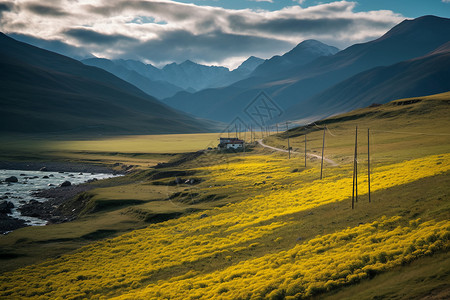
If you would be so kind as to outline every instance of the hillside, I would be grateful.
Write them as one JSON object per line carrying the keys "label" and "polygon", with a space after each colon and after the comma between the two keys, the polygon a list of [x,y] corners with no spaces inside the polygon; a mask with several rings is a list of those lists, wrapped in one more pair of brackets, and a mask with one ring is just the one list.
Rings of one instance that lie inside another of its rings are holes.
{"label": "hillside", "polygon": [[159,133],[206,132],[212,123],[200,121],[168,107],[132,85],[101,69],[90,67],[70,58],[19,42],[0,34],[0,63],[1,67],[0,78],[0,102],[2,108],[0,112],[0,130],[3,134],[10,133],[84,133],[88,134]]}
{"label": "hillside", "polygon": [[162,80],[156,81],[149,78],[139,73],[131,68],[131,66],[129,70],[127,67],[126,61],[119,61],[117,62],[102,58],[91,58],[82,60],[83,63],[90,66],[94,66],[105,70],[130,83],[139,88],[143,91],[150,95],[160,99],[173,96],[178,92],[184,90],[179,87]]}
{"label": "hillside", "polygon": [[335,54],[340,51],[336,47],[330,46],[315,40],[305,40],[290,51],[281,56],[275,56],[267,60],[256,68],[251,75],[257,77],[261,76],[266,77],[272,77],[276,74],[282,73],[288,69],[298,68],[312,61],[317,58],[324,56],[330,56]]}
{"label": "hillside", "polygon": [[[180,93],[173,97],[163,100],[167,104],[199,116],[225,121],[230,121],[236,117],[238,112],[243,112],[248,104],[263,90],[285,111],[291,111],[293,106],[303,103],[302,112],[306,115],[316,115],[314,103],[309,100],[329,88],[361,72],[367,71],[375,67],[386,66],[424,56],[447,42],[450,35],[450,19],[431,16],[425,16],[412,20],[406,20],[396,26],[380,38],[370,42],[354,45],[331,56],[320,57],[309,63],[300,67],[286,68],[279,72],[267,77],[258,77],[254,76],[236,83],[226,88],[210,89],[191,94],[185,93]],[[238,116],[245,119],[244,113]],[[335,114],[343,110],[335,110]]]}
{"label": "hillside", "polygon": [[[289,160],[285,154],[252,147],[245,153],[225,153],[209,152],[178,164],[137,172],[116,180],[117,187],[108,182],[87,192],[80,199],[87,204],[77,221],[38,228],[21,228],[1,240],[5,264],[31,262],[33,255],[41,257],[36,264],[4,273],[0,278],[0,296],[16,298],[94,298],[133,299],[167,298],[226,299],[291,299],[339,297],[340,293],[355,299],[392,298],[418,299],[433,295],[443,298],[448,294],[450,237],[449,204],[450,144],[448,126],[450,94],[399,100],[380,106],[366,108],[318,122],[308,128],[297,128],[264,139],[265,143],[285,148],[288,134],[296,154]],[[324,165],[324,179],[319,179],[320,163],[311,157],[304,168],[302,148],[305,132],[308,139],[307,153],[321,151],[323,126],[327,125],[325,156],[338,162],[337,166]],[[355,124],[359,126],[359,194],[355,209],[351,209],[353,157]],[[371,127],[371,202],[368,201],[366,130]],[[179,176],[201,179],[198,184],[171,184]],[[126,228],[142,226],[147,219],[147,227],[116,236]],[[49,247],[54,252],[42,263],[43,247]],[[66,252],[75,242],[86,246],[72,252]]]}
{"label": "hillside", "polygon": [[[448,42],[429,54],[422,57],[385,67],[378,67],[365,72],[360,73],[336,85],[313,97],[307,101],[293,106],[283,115],[283,119],[288,119],[293,120],[302,119],[311,121],[340,112],[350,111],[352,109],[369,106],[374,103],[380,104],[388,102],[394,99],[409,97],[420,96],[445,92],[450,90],[450,50]],[[306,106],[316,113],[305,113],[303,109]]]}

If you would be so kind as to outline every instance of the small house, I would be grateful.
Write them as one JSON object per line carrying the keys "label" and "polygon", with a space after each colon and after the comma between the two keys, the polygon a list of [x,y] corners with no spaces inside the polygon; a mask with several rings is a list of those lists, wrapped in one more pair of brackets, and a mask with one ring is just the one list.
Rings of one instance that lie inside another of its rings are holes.
{"label": "small house", "polygon": [[244,147],[244,141],[238,138],[220,138],[220,141],[218,147],[220,149],[240,149]]}

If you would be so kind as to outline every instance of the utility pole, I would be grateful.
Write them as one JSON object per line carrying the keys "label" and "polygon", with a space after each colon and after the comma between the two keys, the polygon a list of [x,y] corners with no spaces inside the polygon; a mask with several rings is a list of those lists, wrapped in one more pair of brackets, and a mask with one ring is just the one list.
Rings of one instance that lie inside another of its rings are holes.
{"label": "utility pole", "polygon": [[276,123],[276,125],[277,135],[279,132],[278,127],[278,123]]}
{"label": "utility pole", "polygon": [[306,169],[307,159],[307,153],[306,155],[307,147],[307,143],[306,132],[304,136],[305,149],[304,154],[304,159],[305,167]]}
{"label": "utility pole", "polygon": [[288,129],[289,131],[288,122],[286,122],[286,128],[287,128],[286,132],[288,136],[287,135],[288,147],[288,157],[290,160],[291,154],[291,152],[290,143]]}
{"label": "utility pole", "polygon": [[357,141],[357,133],[358,129],[356,125],[355,145],[355,195],[355,201],[357,204],[358,200],[358,169],[357,152],[357,146],[358,148]]}
{"label": "utility pole", "polygon": [[244,157],[245,155],[245,150],[246,136],[247,128],[245,128],[244,135],[243,143],[243,147]]}
{"label": "utility pole", "polygon": [[323,177],[323,163],[324,153],[325,137],[325,128],[324,126],[323,137],[322,153],[321,164],[321,168],[320,179],[324,178]]}
{"label": "utility pole", "polygon": [[238,137],[237,128],[237,124],[235,124],[235,128],[236,138]]}
{"label": "utility pole", "polygon": [[369,127],[367,130],[368,148],[368,188],[369,204],[371,201],[371,193],[370,186],[371,188],[370,179],[370,136]]}
{"label": "utility pole", "polygon": [[[352,196],[352,209],[354,209],[355,197],[355,190],[356,192],[356,203],[357,201],[357,127],[356,125],[355,139],[355,143],[354,162],[353,177]],[[356,190],[355,188],[356,186]]]}

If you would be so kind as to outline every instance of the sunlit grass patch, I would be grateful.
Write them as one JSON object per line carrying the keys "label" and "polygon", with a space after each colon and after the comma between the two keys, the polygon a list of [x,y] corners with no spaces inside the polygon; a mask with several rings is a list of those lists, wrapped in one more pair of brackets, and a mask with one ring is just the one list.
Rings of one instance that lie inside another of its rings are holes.
{"label": "sunlit grass patch", "polygon": [[[224,186],[239,174],[242,180],[235,183],[234,197],[241,197],[241,201],[149,226],[115,238],[98,242],[55,260],[17,270],[1,277],[0,292],[1,296],[66,298],[112,296],[123,294],[130,298],[171,296],[181,298],[187,294],[202,297],[248,298],[252,295],[267,296],[312,295],[358,281],[375,273],[423,255],[428,255],[448,248],[448,229],[450,225],[447,221],[426,221],[414,220],[410,223],[401,217],[387,218],[331,234],[320,236],[283,251],[264,255],[258,258],[241,256],[237,262],[233,258],[240,253],[249,253],[262,247],[261,240],[269,236],[274,244],[282,243],[284,239],[277,239],[274,233],[292,225],[294,221],[280,218],[336,202],[348,200],[351,193],[351,165],[334,168],[324,180],[317,180],[317,169],[311,169],[304,172],[292,172],[288,161],[265,155],[248,155],[230,160],[227,164],[200,168],[208,177],[201,187],[205,189],[212,185]],[[450,171],[450,154],[443,154],[377,167],[373,171],[373,192],[408,184],[424,178]],[[225,267],[214,270],[212,274],[190,273],[180,277],[153,282],[160,272],[212,259],[223,256]],[[251,183],[261,180],[267,182],[256,187]],[[109,190],[114,193],[120,191],[118,187]],[[361,186],[365,184],[364,178],[360,177]],[[303,270],[317,270],[309,274]],[[132,290],[140,290],[137,295]]]}

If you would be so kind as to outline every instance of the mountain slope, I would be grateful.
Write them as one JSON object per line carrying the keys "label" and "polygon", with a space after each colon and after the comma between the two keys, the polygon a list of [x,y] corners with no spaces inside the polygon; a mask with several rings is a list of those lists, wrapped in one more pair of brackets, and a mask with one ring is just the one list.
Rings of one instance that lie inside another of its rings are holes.
{"label": "mountain slope", "polygon": [[208,87],[215,82],[223,80],[229,72],[228,68],[213,66],[207,66],[195,63],[189,60],[187,60],[180,64],[173,63],[167,65],[162,68],[162,78],[166,81],[178,86],[186,90],[192,89],[195,90],[201,90]]}
{"label": "mountain slope", "polygon": [[[400,23],[380,38],[370,42],[354,45],[332,56],[320,57],[309,63],[300,67],[287,68],[283,71],[266,77],[258,77],[254,76],[222,89],[212,89],[193,94],[186,94],[180,93],[173,97],[164,100],[164,102],[174,107],[179,108],[196,115],[224,121],[230,121],[236,116],[236,112],[243,112],[245,108],[261,91],[265,91],[282,109],[287,110],[292,106],[301,103],[305,103],[310,98],[346,79],[361,72],[380,66],[386,66],[425,55],[448,41],[450,34],[450,19],[428,16],[412,20],[407,20]],[[314,107],[302,106],[304,114],[318,114],[313,111]]]}
{"label": "mountain slope", "polygon": [[158,81],[152,80],[134,70],[129,69],[116,61],[112,61],[107,59],[101,58],[92,58],[83,60],[82,61],[84,64],[101,68],[132,84],[139,88],[148,94],[158,98],[163,98],[170,97],[174,95],[178,92],[184,90],[179,87],[169,83],[165,81]]}
{"label": "mountain slope", "polygon": [[338,48],[331,46],[325,44],[315,40],[305,40],[290,51],[281,56],[275,56],[258,66],[252,74],[252,76],[272,76],[276,74],[292,68],[301,66],[312,61],[317,58],[323,56],[328,56],[336,54],[339,50]]}
{"label": "mountain slope", "polygon": [[77,61],[12,39],[0,33],[0,102],[1,106],[0,117],[0,132],[5,133],[20,132],[25,133],[67,132],[119,134],[117,133],[157,133],[188,132],[203,132],[210,124],[195,119],[166,106],[132,85],[103,70],[85,65]]}
{"label": "mountain slope", "polygon": [[247,78],[251,75],[253,71],[266,60],[253,56],[251,56],[246,60],[237,68],[227,74],[221,78],[219,78],[214,82],[209,85],[209,88],[224,87]]}
{"label": "mountain slope", "polygon": [[[299,67],[323,55],[329,55],[338,49],[313,40],[308,40],[299,44],[293,49],[282,56],[276,56],[259,64],[248,77],[226,87],[212,88],[207,89],[194,93],[181,92],[172,97],[162,100],[167,104],[187,112],[200,116],[204,116],[225,122],[227,122],[236,117],[259,93],[263,89],[262,85],[273,76],[284,73],[283,71],[289,70],[294,66]],[[241,118],[246,117],[241,114]]]}
{"label": "mountain slope", "polygon": [[[386,67],[379,67],[358,74],[330,88],[309,100],[305,103],[298,104],[290,108],[283,118],[288,119],[295,119],[306,118],[309,120],[315,120],[339,112],[343,112],[358,108],[365,107],[374,103],[386,103],[394,99],[425,96],[428,95],[450,91],[450,49],[444,52],[441,46],[439,51],[423,57],[399,63]],[[318,113],[317,115],[303,113],[303,106],[307,106]]]}

